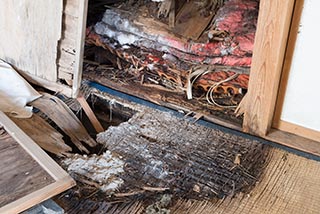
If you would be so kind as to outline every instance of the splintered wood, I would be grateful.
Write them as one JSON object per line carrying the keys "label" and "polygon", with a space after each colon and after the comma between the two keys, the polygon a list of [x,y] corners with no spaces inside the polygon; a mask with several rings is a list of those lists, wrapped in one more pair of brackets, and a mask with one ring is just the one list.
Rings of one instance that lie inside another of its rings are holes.
{"label": "splintered wood", "polygon": [[229,195],[233,195],[241,191],[245,192],[253,186],[258,179],[263,167],[265,159],[268,153],[268,149],[258,142],[235,135],[193,124],[189,121],[177,118],[169,113],[160,112],[155,110],[151,110],[136,114],[127,122],[121,124],[117,127],[110,127],[106,132],[98,134],[97,141],[105,146],[111,151],[121,156],[125,163],[124,172],[120,175],[124,182],[120,190],[122,193],[138,191],[138,195],[142,194],[137,190],[143,190],[143,187],[148,186],[159,188],[168,188],[171,193],[177,196],[188,198],[212,198],[217,197],[221,198]]}
{"label": "splintered wood", "polygon": [[68,154],[72,149],[67,145],[65,143],[63,139],[63,136],[51,126],[43,119],[34,113],[31,118],[23,118],[23,119],[11,117],[11,121],[12,120],[26,133],[42,148],[47,151],[57,155],[59,156]]}
{"label": "splintered wood", "polygon": [[91,147],[95,147],[96,143],[90,136],[87,131],[79,120],[69,108],[65,103],[58,98],[54,96],[44,93],[42,97],[32,102],[31,104],[40,110],[46,115],[53,121],[54,121],[59,128],[69,136],[74,145],[76,145],[79,150],[84,152],[89,153],[88,149],[83,145],[83,143]]}

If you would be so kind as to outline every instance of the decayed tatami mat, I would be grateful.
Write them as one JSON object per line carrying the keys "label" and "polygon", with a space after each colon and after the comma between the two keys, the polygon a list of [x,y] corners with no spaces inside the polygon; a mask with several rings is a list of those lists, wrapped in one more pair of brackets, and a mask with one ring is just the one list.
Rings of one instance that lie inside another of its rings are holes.
{"label": "decayed tatami mat", "polygon": [[295,155],[279,149],[271,149],[269,162],[260,181],[252,191],[248,194],[238,195],[231,199],[227,198],[216,203],[202,201],[202,202],[189,200],[185,201],[182,200],[178,202],[170,209],[172,213],[191,214],[220,213],[226,214],[230,213],[234,214],[238,213],[244,214],[248,213],[253,214],[280,214],[319,213],[320,211],[320,164],[319,162]]}

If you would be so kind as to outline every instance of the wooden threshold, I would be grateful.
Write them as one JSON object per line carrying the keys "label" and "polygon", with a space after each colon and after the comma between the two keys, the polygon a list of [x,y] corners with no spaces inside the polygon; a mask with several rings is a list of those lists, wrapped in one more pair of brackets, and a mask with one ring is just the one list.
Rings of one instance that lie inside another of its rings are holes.
{"label": "wooden threshold", "polygon": [[[279,120],[273,124],[274,128],[287,132],[294,134],[297,134],[305,138],[320,142],[320,132],[315,130],[300,126],[296,124],[281,120]],[[320,143],[319,144],[320,146]]]}
{"label": "wooden threshold", "polygon": [[280,130],[276,129],[271,129],[268,134],[263,137],[266,139],[285,146],[302,151],[308,153],[318,156],[320,156],[320,142],[300,136],[299,136],[295,134]]}
{"label": "wooden threshold", "polygon": [[[31,189],[28,194],[20,197],[3,205],[0,209],[0,213],[4,213],[8,214],[15,213],[19,213],[29,208],[70,188],[75,185],[75,181],[52,159],[27,135],[11,120],[2,112],[0,110],[0,124],[5,130],[18,144],[27,154],[32,160],[50,176],[50,180],[54,180],[46,185],[39,188]],[[1,190],[2,195],[6,194],[5,190],[7,190],[6,188]],[[20,185],[15,183],[12,185]]]}

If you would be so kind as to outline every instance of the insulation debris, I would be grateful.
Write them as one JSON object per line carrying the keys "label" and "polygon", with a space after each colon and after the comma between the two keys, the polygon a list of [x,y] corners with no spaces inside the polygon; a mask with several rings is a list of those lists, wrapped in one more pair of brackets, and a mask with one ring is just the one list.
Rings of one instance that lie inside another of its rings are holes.
{"label": "insulation debris", "polygon": [[75,154],[68,158],[64,159],[62,163],[67,166],[67,171],[72,174],[78,174],[84,176],[89,179],[90,179],[98,184],[101,190],[101,191],[110,193],[118,189],[123,182],[119,175],[124,172],[124,162],[117,157],[113,155],[110,151],[105,151],[102,155],[98,155],[94,154],[89,156],[85,155],[81,155]]}

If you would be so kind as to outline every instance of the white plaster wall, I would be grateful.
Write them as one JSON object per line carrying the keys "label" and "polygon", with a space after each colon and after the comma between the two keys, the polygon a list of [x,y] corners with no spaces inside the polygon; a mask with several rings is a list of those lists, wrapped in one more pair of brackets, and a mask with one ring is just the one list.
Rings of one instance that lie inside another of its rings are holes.
{"label": "white plaster wall", "polygon": [[296,124],[313,130],[320,131],[320,23],[320,0],[305,0],[304,7],[301,20],[300,27],[294,54],[285,97],[283,109],[281,116],[281,120]]}

